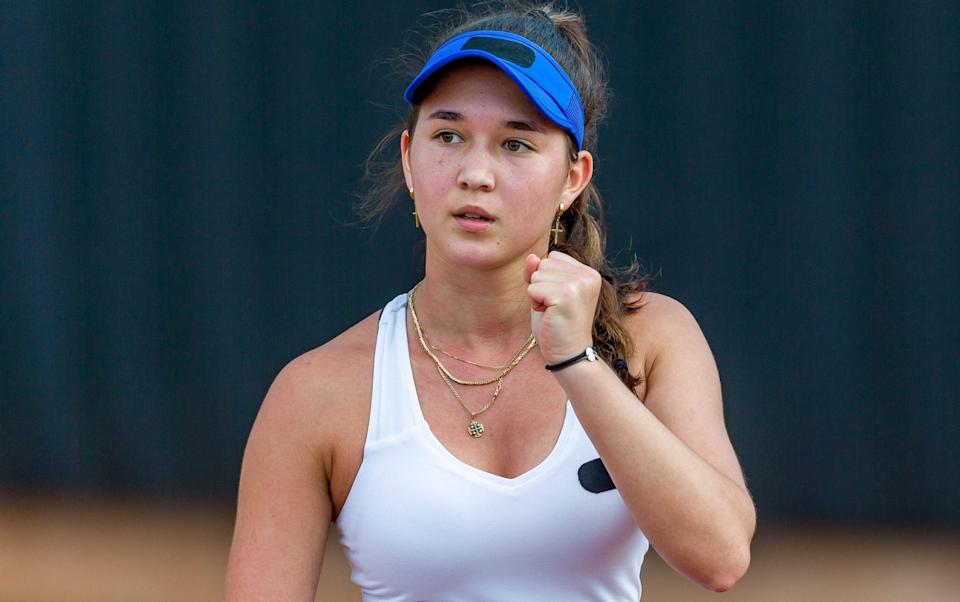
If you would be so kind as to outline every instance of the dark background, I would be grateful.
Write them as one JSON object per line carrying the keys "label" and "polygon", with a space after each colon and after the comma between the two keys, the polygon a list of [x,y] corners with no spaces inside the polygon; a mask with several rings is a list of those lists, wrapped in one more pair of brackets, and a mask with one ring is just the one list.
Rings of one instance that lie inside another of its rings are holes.
{"label": "dark background", "polygon": [[[233,498],[246,435],[267,387],[283,364],[376,310],[419,278],[420,254],[406,201],[375,232],[347,226],[367,150],[404,113],[402,80],[376,61],[396,55],[418,15],[449,2],[152,2],[106,3],[0,2],[0,490],[143,493],[160,498],[203,495]],[[957,523],[960,518],[960,412],[957,407],[960,186],[960,4],[950,2],[678,2],[584,2],[590,32],[607,56],[616,102],[597,151],[597,181],[609,206],[611,256],[628,247],[660,276],[652,288],[681,300],[697,317],[713,349],[723,382],[728,425],[763,519]]]}

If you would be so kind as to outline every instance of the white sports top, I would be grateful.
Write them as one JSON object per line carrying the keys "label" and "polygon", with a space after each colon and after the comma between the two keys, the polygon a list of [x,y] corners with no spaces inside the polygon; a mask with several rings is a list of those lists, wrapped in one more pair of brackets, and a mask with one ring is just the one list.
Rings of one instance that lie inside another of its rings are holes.
{"label": "white sports top", "polygon": [[615,488],[593,494],[580,483],[580,466],[599,457],[568,401],[562,430],[553,450],[540,464],[516,478],[501,477],[461,462],[438,441],[424,419],[416,392],[407,341],[405,312],[406,294],[395,297],[381,313],[375,354],[370,417],[361,466],[336,523],[340,540],[352,568],[351,579],[361,588],[364,601],[416,602],[519,601],[636,601],[641,597],[640,568],[649,545]]}

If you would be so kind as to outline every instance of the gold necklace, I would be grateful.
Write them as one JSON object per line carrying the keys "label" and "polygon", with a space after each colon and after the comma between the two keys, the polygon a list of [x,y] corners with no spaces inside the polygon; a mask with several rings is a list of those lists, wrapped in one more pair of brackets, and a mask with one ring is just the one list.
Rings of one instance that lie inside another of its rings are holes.
{"label": "gold necklace", "polygon": [[[510,362],[502,368],[498,374],[492,378],[483,380],[471,380],[461,379],[452,374],[442,363],[438,357],[432,352],[431,347],[419,321],[415,306],[415,299],[416,293],[421,283],[417,283],[408,295],[408,305],[410,309],[411,317],[421,346],[437,367],[447,378],[459,384],[473,386],[477,386],[491,384],[501,379],[514,369],[536,344],[536,338],[531,334],[526,343]],[[455,360],[466,361],[460,358],[454,357]]]}
{"label": "gold necklace", "polygon": [[490,401],[483,407],[476,411],[470,410],[454,387],[453,384],[443,371],[438,369],[438,372],[445,383],[463,408],[470,414],[471,420],[467,429],[468,434],[475,438],[481,437],[485,431],[485,427],[480,421],[476,420],[477,416],[491,407],[499,395],[502,389],[502,380],[498,378],[496,388]]}
{"label": "gold necklace", "polygon": [[478,367],[490,370],[495,370],[499,371],[505,369],[507,365],[496,367],[482,364],[458,357],[438,347],[428,340],[427,342],[433,350],[437,351],[446,356],[455,360]]}
{"label": "gold necklace", "polygon": [[[481,437],[485,430],[484,425],[475,418],[479,415],[490,408],[498,397],[502,389],[502,380],[528,353],[536,345],[536,341],[532,334],[525,345],[509,363],[501,368],[496,368],[485,366],[459,358],[441,350],[437,350],[455,359],[485,368],[500,370],[499,374],[492,379],[484,381],[470,381],[457,378],[450,373],[435,354],[431,350],[434,346],[429,343],[419,321],[415,308],[415,296],[420,283],[417,283],[408,295],[408,305],[410,309],[411,317],[421,346],[434,363],[441,377],[461,406],[470,414],[471,420],[467,429],[468,434],[475,438]],[[475,386],[498,383],[490,401],[483,408],[473,412],[465,403],[451,381],[466,385]]]}

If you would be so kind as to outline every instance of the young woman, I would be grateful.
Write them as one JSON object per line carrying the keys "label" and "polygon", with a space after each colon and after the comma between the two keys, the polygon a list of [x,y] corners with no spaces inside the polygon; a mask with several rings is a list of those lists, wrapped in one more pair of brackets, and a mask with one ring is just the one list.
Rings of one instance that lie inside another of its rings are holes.
{"label": "young woman", "polygon": [[599,197],[591,182],[597,126],[606,105],[602,72],[578,14],[511,4],[499,11],[467,16],[461,24],[441,34],[404,95],[414,108],[400,137],[398,170],[374,190],[368,212],[384,211],[392,186],[404,186],[413,202],[414,220],[426,236],[425,279],[333,340],[293,360],[276,376],[253,427],[243,461],[236,527],[227,578],[228,600],[313,600],[330,523],[334,521],[365,600],[637,600],[640,595],[639,567],[650,544],[678,571],[714,591],[728,590],[746,571],[756,514],[724,425],[719,376],[709,348],[692,314],[672,298],[647,291],[636,271],[614,272],[604,262]]}

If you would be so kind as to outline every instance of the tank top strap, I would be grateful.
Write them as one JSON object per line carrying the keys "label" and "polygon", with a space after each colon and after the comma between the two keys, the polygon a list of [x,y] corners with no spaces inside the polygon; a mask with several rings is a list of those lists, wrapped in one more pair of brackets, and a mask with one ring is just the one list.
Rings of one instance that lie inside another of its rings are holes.
{"label": "tank top strap", "polygon": [[374,361],[370,417],[366,441],[368,445],[400,433],[422,422],[422,414],[419,408],[413,379],[407,340],[406,317],[407,294],[397,296],[384,307],[380,315]]}

